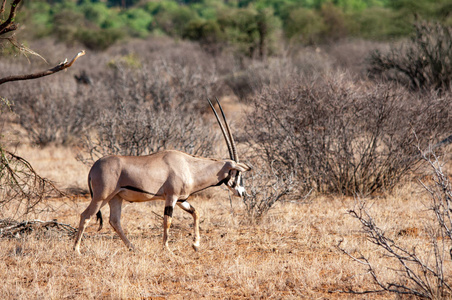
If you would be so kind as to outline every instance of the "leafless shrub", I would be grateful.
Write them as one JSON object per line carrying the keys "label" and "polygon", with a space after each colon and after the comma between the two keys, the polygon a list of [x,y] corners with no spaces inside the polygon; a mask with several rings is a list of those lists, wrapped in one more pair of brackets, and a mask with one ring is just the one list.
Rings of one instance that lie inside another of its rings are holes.
{"label": "leafless shrub", "polygon": [[36,209],[37,205],[50,196],[62,196],[63,194],[54,186],[52,182],[47,179],[43,178],[36,173],[31,165],[24,159],[0,147],[0,216],[5,217],[5,213],[10,218],[18,217],[32,212]]}
{"label": "leafless shrub", "polygon": [[450,50],[452,47],[452,27],[440,24],[420,23],[415,25],[415,33],[410,42],[401,47],[393,47],[388,53],[383,53],[376,51],[370,56],[370,72],[376,75],[385,74],[390,78],[398,81],[407,82],[415,89],[432,89],[444,91],[450,89],[452,78],[452,54]]}
{"label": "leafless shrub", "polygon": [[[127,102],[139,106],[147,106],[151,103],[155,110],[173,110],[188,111],[197,113],[207,108],[204,103],[207,96],[223,88],[218,84],[218,79],[216,58],[207,55],[193,44],[184,42],[177,43],[171,40],[156,39],[151,41],[134,41],[129,44],[116,46],[104,53],[89,53],[74,66],[75,74],[62,74],[57,82],[46,80],[24,83],[20,89],[15,89],[9,84],[2,91],[2,96],[7,97],[14,105],[14,110],[19,116],[18,120],[27,131],[34,144],[45,145],[50,143],[63,144],[72,144],[77,142],[85,129],[91,127],[102,111],[113,110],[119,102]],[[27,61],[19,61],[18,66],[11,66],[10,60],[0,59],[0,73],[4,70],[15,71],[26,68]],[[62,51],[51,41],[38,41],[37,46],[44,48],[43,53]],[[84,84],[74,78],[80,74],[90,79],[88,84]]]}
{"label": "leafless shrub", "polygon": [[404,246],[392,239],[387,237],[385,231],[378,227],[371,215],[368,212],[364,203],[349,211],[350,215],[355,218],[361,223],[362,229],[368,241],[376,245],[378,249],[382,250],[388,264],[383,267],[395,271],[398,275],[394,281],[389,281],[381,276],[374,265],[361,253],[357,256],[350,253],[339,244],[338,249],[365,267],[379,289],[374,290],[360,291],[349,290],[346,292],[361,294],[368,293],[389,292],[398,294],[411,295],[423,298],[434,299],[443,299],[452,295],[452,288],[450,284],[450,278],[447,269],[444,264],[445,254],[444,250],[445,244],[442,238],[438,243],[436,234],[433,232],[430,237],[430,246],[434,256],[433,261],[421,257],[417,252],[414,246],[410,251]]}
{"label": "leafless shrub", "polygon": [[18,117],[19,124],[27,131],[30,141],[35,144],[41,146],[45,146],[53,143],[67,145],[77,142],[81,134],[86,127],[90,126],[93,121],[96,110],[96,107],[89,98],[75,97],[69,93],[54,93],[46,87],[41,88],[42,94],[32,93],[28,90],[16,92],[13,110]]}
{"label": "leafless shrub", "polygon": [[346,70],[358,74],[361,76],[367,76],[369,67],[369,53],[375,52],[378,48],[378,51],[383,52],[387,51],[389,47],[387,43],[366,40],[348,39],[344,39],[332,44],[330,44],[326,47],[320,49],[326,52],[333,62],[333,68],[345,69]]}
{"label": "leafless shrub", "polygon": [[315,78],[308,81],[300,80],[279,89],[268,88],[256,96],[252,104],[253,110],[248,116],[245,130],[248,140],[255,151],[274,163],[280,172],[293,171],[304,186],[321,192],[351,195],[356,193],[369,194],[379,191],[389,191],[415,167],[415,162],[419,160],[414,144],[413,129],[426,140],[435,139],[451,131],[450,124],[450,106],[446,97],[439,97],[434,94],[423,96],[412,94],[397,86],[385,85],[371,85],[350,80],[343,74],[335,74],[320,78]]}
{"label": "leafless shrub", "polygon": [[[22,216],[34,211],[43,200],[50,195],[55,195],[62,196],[63,194],[54,186],[52,182],[38,175],[28,161],[3,148],[2,135],[0,131],[0,216],[11,218]],[[15,0],[9,3],[10,7],[10,12],[8,18],[0,21],[0,40],[8,41],[18,50],[25,55],[29,54],[34,55],[44,60],[42,56],[20,44],[11,33],[19,28],[16,22],[16,13],[22,0]],[[10,75],[6,76],[2,75],[0,79],[0,84],[4,84],[9,82],[29,80],[48,76],[56,73],[71,67],[77,59],[86,53],[81,50],[71,61],[65,60],[54,67],[44,71],[23,73],[19,75]],[[10,100],[4,100],[4,95],[0,95],[0,113],[3,109],[4,104],[10,109]],[[0,14],[3,14],[7,1],[3,0],[0,9]],[[18,71],[14,68],[14,72]]]}
{"label": "leafless shrub", "polygon": [[[358,293],[381,292],[385,291],[400,294],[407,294],[430,299],[442,299],[452,297],[451,273],[445,262],[452,258],[452,214],[451,210],[452,198],[452,188],[448,176],[443,169],[443,165],[431,151],[422,152],[418,146],[419,154],[429,167],[431,178],[430,184],[420,182],[430,196],[430,201],[427,205],[432,213],[433,225],[427,228],[429,242],[426,250],[421,252],[427,253],[427,257],[420,255],[413,246],[412,250],[388,237],[384,230],[378,227],[366,208],[365,203],[361,203],[357,208],[349,210],[349,214],[360,222],[364,233],[367,239],[381,250],[388,263],[385,268],[395,270],[398,275],[396,281],[388,281],[381,276],[373,264],[362,254],[358,257],[341,247],[339,242],[338,248],[354,260],[366,267],[374,282],[380,289]],[[356,291],[350,290],[348,292],[357,293]]]}
{"label": "leafless shrub", "polygon": [[[431,171],[431,182],[433,183],[428,184],[421,181],[420,182],[427,192],[429,193],[431,201],[429,209],[433,212],[437,222],[441,238],[446,239],[452,242],[452,187],[449,179],[449,175],[443,171],[444,165],[433,152],[427,151],[428,152],[423,152],[419,149],[423,160],[429,167]],[[450,253],[452,260],[452,247]]]}
{"label": "leafless shrub", "polygon": [[281,174],[274,169],[271,163],[262,162],[259,164],[253,165],[253,172],[246,177],[246,182],[247,192],[243,199],[246,211],[251,221],[255,222],[259,222],[262,218],[271,208],[276,202],[283,200],[291,195],[296,189],[296,184],[293,174]]}
{"label": "leafless shrub", "polygon": [[216,81],[216,76],[215,71],[201,68],[201,66],[191,65],[181,65],[175,62],[159,60],[146,64],[138,69],[131,68],[125,65],[122,60],[116,62],[112,62],[113,74],[107,82],[107,87],[111,92],[111,99],[132,101],[137,104],[141,104],[145,102],[152,102],[155,109],[161,109],[166,110],[172,108],[176,108],[182,110],[198,111],[203,106],[200,101],[204,104],[205,99],[211,93],[212,88]]}
{"label": "leafless shrub", "polygon": [[324,53],[315,49],[307,48],[296,48],[278,57],[270,58],[264,62],[260,61],[251,61],[244,64],[237,70],[233,70],[223,79],[225,83],[239,99],[246,99],[262,92],[264,88],[269,86],[276,87],[282,87],[291,82],[296,78],[307,76],[313,76],[326,73],[330,70],[332,63],[331,59]]}
{"label": "leafless shrub", "polygon": [[167,111],[157,110],[150,105],[138,107],[132,104],[120,103],[115,110],[106,110],[94,126],[92,131],[88,131],[85,136],[84,147],[90,155],[89,159],[80,158],[90,163],[98,158],[109,154],[126,155],[145,155],[165,149],[176,149],[192,154],[205,156],[214,153],[214,145],[213,141],[218,137],[210,130],[211,126],[195,115],[184,114],[174,110]]}

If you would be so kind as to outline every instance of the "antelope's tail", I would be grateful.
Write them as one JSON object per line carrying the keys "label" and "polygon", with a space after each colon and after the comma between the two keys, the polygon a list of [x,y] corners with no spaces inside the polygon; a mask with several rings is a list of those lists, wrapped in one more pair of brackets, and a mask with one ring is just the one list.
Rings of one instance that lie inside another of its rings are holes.
{"label": "antelope's tail", "polygon": [[99,221],[99,226],[98,231],[100,231],[103,227],[103,220],[101,210],[99,210],[96,214],[96,222]]}

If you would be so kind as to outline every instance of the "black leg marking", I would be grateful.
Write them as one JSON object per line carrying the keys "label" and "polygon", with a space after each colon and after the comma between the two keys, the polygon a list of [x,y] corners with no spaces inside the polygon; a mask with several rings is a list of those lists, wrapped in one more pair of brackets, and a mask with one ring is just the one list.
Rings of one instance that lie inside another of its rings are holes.
{"label": "black leg marking", "polygon": [[191,214],[195,213],[196,209],[190,204],[190,209],[186,211],[189,212]]}
{"label": "black leg marking", "polygon": [[171,217],[172,217],[173,213],[173,207],[171,206],[166,206],[164,211],[164,215]]}

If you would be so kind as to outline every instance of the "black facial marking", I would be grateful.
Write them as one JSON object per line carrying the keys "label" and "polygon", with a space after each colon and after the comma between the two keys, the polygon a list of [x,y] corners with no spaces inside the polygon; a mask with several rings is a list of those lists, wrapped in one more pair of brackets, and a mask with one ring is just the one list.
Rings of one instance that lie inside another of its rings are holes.
{"label": "black facial marking", "polygon": [[232,188],[236,188],[238,184],[239,185],[242,185],[242,176],[241,178],[240,173],[238,170],[235,176],[234,180],[231,186]]}
{"label": "black facial marking", "polygon": [[164,215],[171,217],[172,217],[173,213],[173,207],[171,206],[166,206],[164,211]]}
{"label": "black facial marking", "polygon": [[222,180],[218,183],[214,186],[219,186],[223,184],[227,184],[231,177],[230,173],[226,178]]}
{"label": "black facial marking", "polygon": [[[227,185],[227,184],[231,177],[230,173],[227,177],[216,184],[212,185],[197,191],[192,193],[192,194],[203,191],[204,190],[210,187],[219,186],[223,184]],[[182,200],[181,202],[183,202]],[[178,201],[179,203],[179,200]]]}
{"label": "black facial marking", "polygon": [[157,194],[152,193],[148,192],[136,187],[130,186],[122,186],[121,188],[127,189],[138,192],[151,195],[156,196]]}

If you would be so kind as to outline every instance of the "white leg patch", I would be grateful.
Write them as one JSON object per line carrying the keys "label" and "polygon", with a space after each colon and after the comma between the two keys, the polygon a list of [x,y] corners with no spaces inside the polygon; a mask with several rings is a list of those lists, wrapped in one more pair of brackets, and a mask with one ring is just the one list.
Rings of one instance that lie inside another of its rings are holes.
{"label": "white leg patch", "polygon": [[180,202],[178,203],[180,207],[181,207],[186,210],[190,210],[191,206],[188,202],[184,201],[185,202]]}

